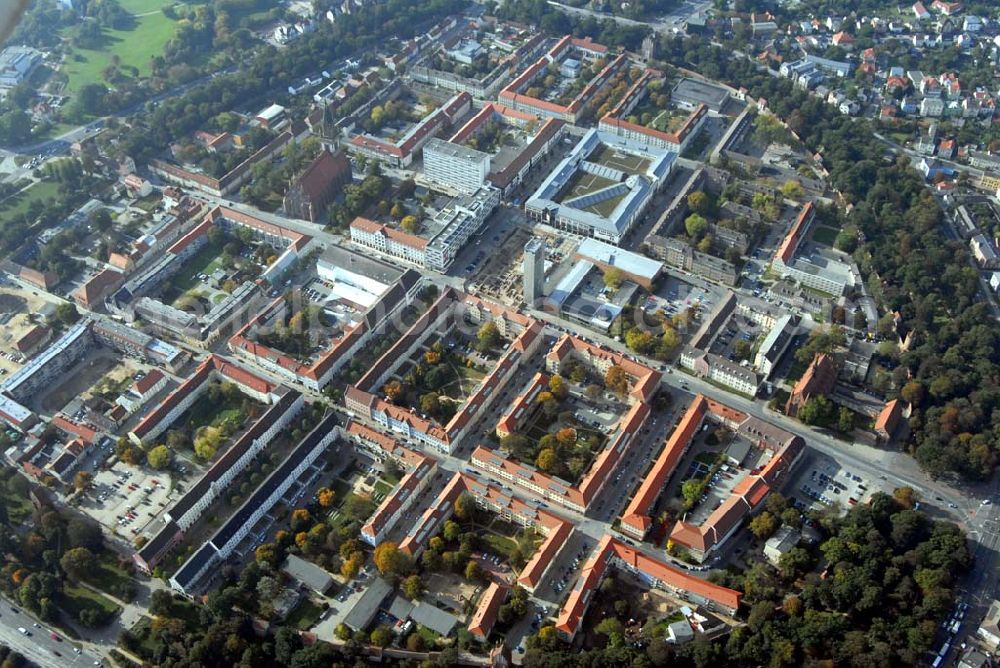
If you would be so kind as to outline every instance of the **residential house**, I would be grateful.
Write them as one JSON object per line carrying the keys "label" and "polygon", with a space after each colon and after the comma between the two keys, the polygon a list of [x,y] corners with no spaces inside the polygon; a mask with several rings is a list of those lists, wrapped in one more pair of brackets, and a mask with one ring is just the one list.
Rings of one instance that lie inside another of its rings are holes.
{"label": "residential house", "polygon": [[995,269],[1000,268],[1000,255],[998,255],[996,248],[992,241],[982,234],[977,234],[970,239],[970,247],[974,257],[981,268],[986,269]]}
{"label": "residential house", "polygon": [[789,553],[798,543],[801,538],[799,532],[792,527],[786,525],[781,527],[773,536],[766,541],[763,551],[765,556],[771,564],[777,566],[784,555]]}

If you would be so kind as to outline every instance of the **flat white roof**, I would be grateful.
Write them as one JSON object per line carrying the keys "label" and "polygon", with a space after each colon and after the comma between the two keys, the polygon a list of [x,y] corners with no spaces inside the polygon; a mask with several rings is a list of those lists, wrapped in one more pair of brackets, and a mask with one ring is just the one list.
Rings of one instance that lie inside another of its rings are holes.
{"label": "flat white roof", "polygon": [[596,262],[616,267],[624,272],[645,278],[651,281],[657,276],[662,269],[662,265],[659,261],[648,258],[639,254],[622,249],[595,239],[586,238],[582,241],[576,250],[578,254]]}
{"label": "flat white roof", "polygon": [[24,406],[3,394],[0,394],[0,414],[8,417],[13,421],[20,423],[25,421],[32,415],[32,411]]}
{"label": "flat white roof", "polygon": [[285,108],[283,106],[276,104],[272,104],[257,114],[257,118],[261,118],[266,120],[270,120],[285,112]]}

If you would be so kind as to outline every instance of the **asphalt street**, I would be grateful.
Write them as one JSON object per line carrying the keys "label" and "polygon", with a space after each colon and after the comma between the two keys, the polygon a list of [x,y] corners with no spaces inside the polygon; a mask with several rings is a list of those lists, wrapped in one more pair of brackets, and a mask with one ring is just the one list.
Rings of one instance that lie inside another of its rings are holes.
{"label": "asphalt street", "polygon": [[[89,666],[100,665],[101,661],[86,650],[82,650],[80,654],[74,652],[75,645],[59,633],[48,628],[41,624],[34,626],[37,622],[26,612],[18,607],[13,606],[5,601],[0,607],[0,642],[14,649],[39,666],[57,668],[69,666]],[[18,631],[19,627],[26,629],[31,635],[27,636]],[[58,640],[51,637],[54,632]]]}

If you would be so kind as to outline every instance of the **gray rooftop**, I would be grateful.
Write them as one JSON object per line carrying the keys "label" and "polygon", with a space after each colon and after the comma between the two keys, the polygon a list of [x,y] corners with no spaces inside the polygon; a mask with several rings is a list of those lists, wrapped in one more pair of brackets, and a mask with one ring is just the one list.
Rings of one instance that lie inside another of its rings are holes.
{"label": "gray rooftop", "polygon": [[337,246],[328,245],[320,255],[319,262],[365,276],[388,286],[397,281],[402,276],[403,271],[383,262],[358,254]]}
{"label": "gray rooftop", "polygon": [[415,622],[444,636],[448,636],[459,621],[454,615],[423,602],[417,602],[410,613],[410,618]]}
{"label": "gray rooftop", "polygon": [[578,254],[591,260],[615,267],[626,273],[642,277],[652,281],[663,268],[660,262],[597,240],[588,238],[583,240],[577,249]]}
{"label": "gray rooftop", "polygon": [[353,630],[364,629],[376,615],[386,597],[392,592],[393,587],[381,577],[372,581],[360,598],[344,619],[344,623]]}
{"label": "gray rooftop", "polygon": [[288,575],[308,588],[319,593],[325,593],[333,583],[332,577],[323,569],[295,555],[289,555],[282,569]]}
{"label": "gray rooftop", "polygon": [[472,161],[477,161],[488,159],[489,155],[483,152],[467,147],[467,146],[446,141],[439,138],[433,138],[425,144],[424,151],[428,150],[449,157],[459,158]]}
{"label": "gray rooftop", "polygon": [[728,92],[722,87],[698,80],[689,78],[682,78],[673,90],[672,96],[679,96],[688,100],[703,103],[712,108],[717,109],[727,100]]}

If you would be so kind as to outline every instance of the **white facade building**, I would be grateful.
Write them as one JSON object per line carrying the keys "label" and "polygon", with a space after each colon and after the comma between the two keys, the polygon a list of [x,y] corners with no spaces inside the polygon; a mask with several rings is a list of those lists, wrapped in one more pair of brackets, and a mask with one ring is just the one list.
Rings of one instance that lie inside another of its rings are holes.
{"label": "white facade building", "polygon": [[490,156],[483,152],[436,138],[432,138],[424,147],[423,155],[424,167],[424,176],[431,181],[464,194],[473,194],[482,187],[490,170]]}
{"label": "white facade building", "polygon": [[296,446],[279,468],[266,478],[255,491],[206,544],[187,560],[170,580],[171,587],[181,593],[189,596],[193,595],[201,580],[209,570],[229,557],[240,543],[301,475],[341,433],[335,416],[332,412],[325,418]]}
{"label": "white facade building", "polygon": [[485,185],[472,194],[458,197],[447,205],[433,220],[432,224],[438,231],[428,239],[367,219],[359,218],[350,223],[351,242],[386,256],[443,273],[447,270],[469,238],[478,231],[499,203],[499,190]]}

